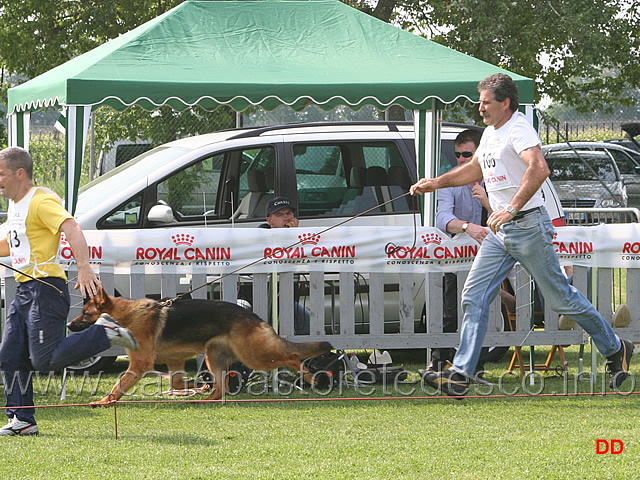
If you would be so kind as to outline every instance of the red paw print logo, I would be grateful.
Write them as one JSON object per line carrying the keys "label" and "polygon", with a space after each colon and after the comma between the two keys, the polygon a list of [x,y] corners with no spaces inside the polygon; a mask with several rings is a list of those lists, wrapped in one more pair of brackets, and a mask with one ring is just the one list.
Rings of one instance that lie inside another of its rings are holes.
{"label": "red paw print logo", "polygon": [[431,233],[433,234],[428,234],[422,235],[422,239],[426,246],[427,245],[433,243],[439,245],[441,244],[442,240],[442,238],[436,233]]}
{"label": "red paw print logo", "polygon": [[319,234],[311,233],[304,233],[300,235],[298,235],[298,237],[303,246],[304,245],[309,244],[313,245],[317,245],[320,239],[320,235]]}
{"label": "red paw print logo", "polygon": [[176,234],[171,237],[173,242],[177,246],[184,245],[191,246],[196,238],[192,235],[186,234]]}

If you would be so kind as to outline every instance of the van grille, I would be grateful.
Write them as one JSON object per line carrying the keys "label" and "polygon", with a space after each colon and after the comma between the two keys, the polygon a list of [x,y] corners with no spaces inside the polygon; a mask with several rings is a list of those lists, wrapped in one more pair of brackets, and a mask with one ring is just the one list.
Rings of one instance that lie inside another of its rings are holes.
{"label": "van grille", "polygon": [[561,199],[561,204],[563,208],[593,208],[595,205],[595,199]]}

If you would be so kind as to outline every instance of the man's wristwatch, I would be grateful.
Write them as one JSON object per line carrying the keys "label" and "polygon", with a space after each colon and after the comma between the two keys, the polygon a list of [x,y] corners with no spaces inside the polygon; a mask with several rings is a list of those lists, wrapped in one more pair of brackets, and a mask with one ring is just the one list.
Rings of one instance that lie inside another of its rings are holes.
{"label": "man's wristwatch", "polygon": [[518,212],[512,205],[508,204],[507,205],[505,208],[505,210],[513,216],[515,217]]}
{"label": "man's wristwatch", "polygon": [[461,230],[466,233],[468,226],[469,228],[469,223],[465,222],[465,224],[464,222],[461,228],[463,229]]}

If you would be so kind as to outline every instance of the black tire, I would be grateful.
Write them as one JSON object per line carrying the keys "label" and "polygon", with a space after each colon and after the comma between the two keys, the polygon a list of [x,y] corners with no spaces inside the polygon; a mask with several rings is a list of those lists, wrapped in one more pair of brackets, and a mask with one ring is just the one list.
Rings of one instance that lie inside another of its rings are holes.
{"label": "black tire", "polygon": [[115,361],[117,357],[113,356],[107,356],[103,357],[99,356],[94,356],[82,361],[74,364],[67,367],[67,369],[76,372],[88,372],[92,374],[107,370],[112,366]]}

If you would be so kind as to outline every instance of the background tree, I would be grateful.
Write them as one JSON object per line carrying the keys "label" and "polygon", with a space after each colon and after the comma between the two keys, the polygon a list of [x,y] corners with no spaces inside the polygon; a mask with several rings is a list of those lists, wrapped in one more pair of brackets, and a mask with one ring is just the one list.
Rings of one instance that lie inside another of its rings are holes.
{"label": "background tree", "polygon": [[415,32],[474,57],[535,79],[537,102],[546,96],[556,101],[574,106],[579,113],[599,108],[610,110],[618,105],[629,106],[636,102],[631,92],[640,89],[640,2],[635,0],[494,0],[490,2],[479,0],[396,0],[392,22],[407,30]]}
{"label": "background tree", "polygon": [[[181,0],[0,0],[0,66],[10,74],[22,74],[25,80],[37,76],[130,30],[180,4]],[[3,82],[2,89],[3,96],[2,103],[6,103],[7,82]]]}
{"label": "background tree", "polygon": [[[537,88],[536,100],[546,97],[573,106],[580,112],[619,105],[628,106],[634,104],[634,98],[627,93],[640,88],[640,0],[453,0],[341,0],[381,19],[475,57],[535,79]],[[0,0],[0,64],[7,72],[32,78],[141,24],[178,5],[183,0]]]}

